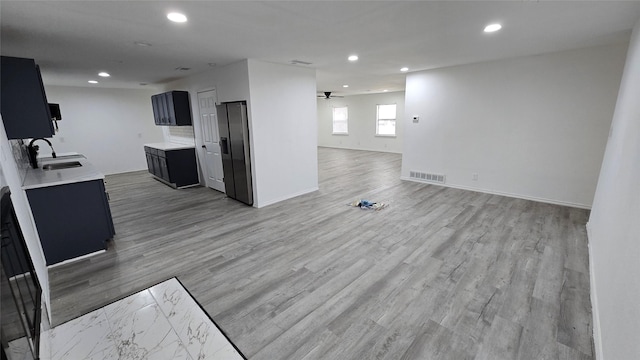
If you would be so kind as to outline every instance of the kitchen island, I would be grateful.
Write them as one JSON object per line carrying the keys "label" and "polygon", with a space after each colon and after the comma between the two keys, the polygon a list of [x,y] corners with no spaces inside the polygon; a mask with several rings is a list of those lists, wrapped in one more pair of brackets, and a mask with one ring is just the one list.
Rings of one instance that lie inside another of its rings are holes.
{"label": "kitchen island", "polygon": [[47,264],[51,265],[105,250],[109,239],[113,238],[115,233],[106,191],[104,185],[104,176],[82,155],[58,157],[57,158],[41,159],[38,169],[29,168],[26,172],[22,187],[26,191]]}

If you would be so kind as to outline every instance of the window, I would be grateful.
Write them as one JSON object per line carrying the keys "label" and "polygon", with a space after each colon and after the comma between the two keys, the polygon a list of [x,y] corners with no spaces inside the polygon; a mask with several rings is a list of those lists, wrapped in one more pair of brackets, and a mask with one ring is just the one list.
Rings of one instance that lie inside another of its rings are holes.
{"label": "window", "polygon": [[376,131],[376,135],[383,136],[396,136],[396,104],[389,104],[387,105],[377,105],[377,114]]}
{"label": "window", "polygon": [[348,134],[348,107],[333,107],[333,134]]}

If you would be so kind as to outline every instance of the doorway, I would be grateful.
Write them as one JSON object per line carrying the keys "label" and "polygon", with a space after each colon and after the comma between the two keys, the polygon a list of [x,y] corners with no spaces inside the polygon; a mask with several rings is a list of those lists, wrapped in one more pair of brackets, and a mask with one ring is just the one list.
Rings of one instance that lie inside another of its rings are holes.
{"label": "doorway", "polygon": [[220,150],[219,137],[216,108],[216,90],[208,90],[210,91],[199,92],[197,95],[199,107],[200,123],[203,145],[202,145],[205,163],[205,177],[207,186],[218,191],[225,192],[224,179],[224,174],[222,164],[222,159]]}

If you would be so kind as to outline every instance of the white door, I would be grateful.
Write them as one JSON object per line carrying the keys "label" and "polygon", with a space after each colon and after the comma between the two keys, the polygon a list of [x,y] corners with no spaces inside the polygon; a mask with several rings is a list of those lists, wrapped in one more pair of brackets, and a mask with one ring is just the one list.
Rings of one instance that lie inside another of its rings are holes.
{"label": "white door", "polygon": [[202,132],[203,145],[202,145],[205,162],[205,174],[207,186],[221,192],[225,192],[225,188],[223,179],[224,175],[222,164],[222,160],[220,152],[219,137],[216,110],[216,93],[214,89],[213,91],[199,92],[197,96],[198,97],[200,118],[200,125]]}

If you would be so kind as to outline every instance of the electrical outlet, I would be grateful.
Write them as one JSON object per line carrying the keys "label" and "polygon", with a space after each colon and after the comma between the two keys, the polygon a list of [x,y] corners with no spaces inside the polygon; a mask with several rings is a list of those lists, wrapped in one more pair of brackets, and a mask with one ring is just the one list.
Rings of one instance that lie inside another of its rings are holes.
{"label": "electrical outlet", "polygon": [[413,123],[419,123],[419,116],[414,116],[412,117]]}
{"label": "electrical outlet", "polygon": [[477,181],[478,179],[478,173],[472,173],[472,179],[473,181]]}

